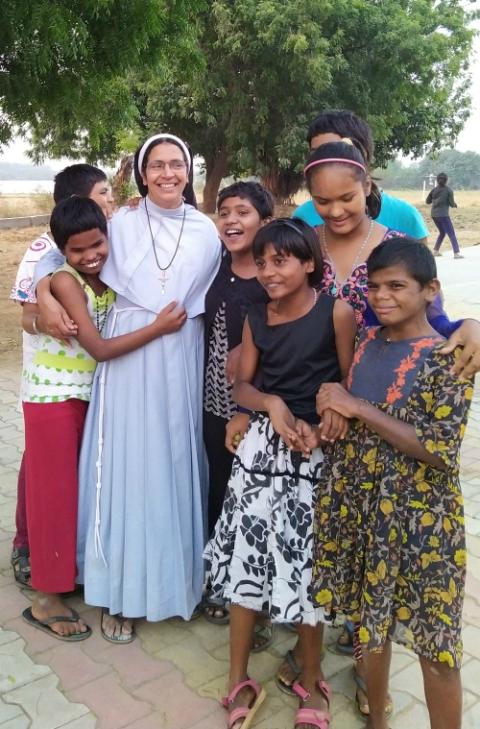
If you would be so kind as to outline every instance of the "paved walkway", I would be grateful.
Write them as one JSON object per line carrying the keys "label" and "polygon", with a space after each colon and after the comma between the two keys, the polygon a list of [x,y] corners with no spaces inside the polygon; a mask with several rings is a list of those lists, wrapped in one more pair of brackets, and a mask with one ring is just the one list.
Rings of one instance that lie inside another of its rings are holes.
{"label": "paved walkway", "polygon": [[[13,580],[9,562],[13,531],[17,469],[23,444],[22,420],[16,409],[19,368],[1,368],[0,381],[0,729],[225,729],[225,716],[217,701],[224,689],[228,666],[228,628],[209,625],[203,618],[189,623],[174,619],[158,624],[138,623],[138,640],[124,647],[107,644],[99,635],[99,611],[86,607],[78,596],[68,600],[94,629],[94,635],[84,642],[73,645],[58,641],[24,623],[20,616],[30,599],[29,591],[19,591]],[[465,606],[464,719],[464,729],[478,729],[480,722],[480,475],[478,448],[480,433],[480,394],[477,390],[463,451],[462,480],[466,503],[469,561],[469,573]],[[276,689],[272,678],[281,657],[294,641],[294,635],[279,628],[274,646],[267,652],[251,657],[251,674],[265,684],[269,696],[254,724],[255,729],[292,729],[295,703]],[[422,684],[418,663],[412,654],[402,649],[395,649],[391,683],[396,711],[390,722],[392,729],[427,729],[428,721],[423,701]],[[452,261],[449,254],[439,260],[439,270],[451,316],[480,315],[480,295],[477,283],[480,273],[480,248],[471,248],[465,261]],[[350,661],[331,651],[337,632],[330,630],[327,639],[328,647],[324,666],[334,692],[332,729],[355,729],[365,726],[354,710],[352,699],[354,691]]]}

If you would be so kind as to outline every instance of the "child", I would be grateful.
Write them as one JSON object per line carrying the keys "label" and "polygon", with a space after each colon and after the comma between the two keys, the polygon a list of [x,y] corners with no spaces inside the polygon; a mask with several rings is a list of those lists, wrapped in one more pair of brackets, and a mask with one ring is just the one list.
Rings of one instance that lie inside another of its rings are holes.
{"label": "child", "polygon": [[453,249],[455,259],[462,259],[464,256],[460,253],[460,249],[451,218],[449,212],[449,207],[457,207],[454,197],[453,190],[447,185],[448,177],[445,172],[437,174],[437,186],[430,191],[426,199],[426,203],[432,205],[431,214],[433,220],[439,232],[434,248],[433,252],[435,256],[441,256],[440,247],[446,234],[448,235]]}
{"label": "child", "polygon": [[[220,191],[217,202],[218,216],[217,225],[225,250],[219,270],[207,294],[205,301],[205,389],[203,403],[203,435],[207,452],[209,479],[208,502],[208,534],[211,536],[221,512],[225,493],[232,469],[233,455],[240,439],[247,428],[249,415],[239,410],[232,397],[232,389],[241,347],[243,325],[248,307],[253,304],[268,302],[268,296],[256,277],[257,271],[252,252],[253,239],[258,230],[271,220],[274,210],[273,196],[257,182],[235,182]],[[211,623],[222,625],[229,622],[229,612],[224,600],[209,598],[208,591],[203,600],[205,618]],[[273,640],[273,627],[271,621],[261,616],[255,626],[252,652],[268,649]]]}
{"label": "child", "polygon": [[[374,144],[370,127],[365,121],[349,110],[328,110],[313,119],[309,126],[307,133],[307,141],[311,152],[315,151],[321,145],[330,142],[338,142],[345,138],[351,138],[360,150],[367,166],[371,167],[374,156]],[[428,229],[419,211],[411,204],[399,198],[392,196],[381,190],[381,206],[377,214],[376,220],[388,228],[399,230],[426,243],[429,234]],[[322,224],[323,220],[313,200],[309,200],[294,210],[293,217],[302,219],[314,227]]]}
{"label": "child", "polygon": [[[233,393],[236,403],[254,412],[246,434],[236,454],[221,516],[205,553],[210,565],[212,594],[230,599],[230,651],[231,659],[229,693],[223,704],[230,710],[229,729],[248,727],[265,696],[264,690],[248,677],[247,666],[256,614],[265,609],[276,622],[298,623],[304,665],[300,683],[294,685],[302,706],[297,716],[297,727],[328,720],[329,689],[321,672],[318,647],[322,610],[315,609],[308,595],[311,566],[312,485],[317,481],[322,461],[315,405],[316,388],[331,377],[339,382],[348,370],[351,360],[355,327],[353,312],[348,305],[316,292],[322,270],[322,259],[314,231],[302,221],[279,219],[267,225],[256,234],[253,246],[258,278],[272,302],[251,306],[244,328],[240,358]],[[262,392],[252,385],[258,367],[262,371]]]}
{"label": "child", "polygon": [[[80,163],[67,166],[55,176],[53,195],[55,204],[74,195],[89,197],[99,204],[106,215],[110,199],[110,190],[105,173],[100,169],[89,164]],[[25,468],[23,455],[18,476],[17,491],[16,528],[11,559],[15,579],[21,587],[30,587],[30,566],[25,499]],[[45,232],[30,245],[19,265],[10,298],[22,305],[26,303],[36,303],[32,286],[36,264],[48,251],[57,248],[49,232]],[[32,335],[23,330],[22,354],[23,358],[22,372],[25,372],[31,361],[34,350]],[[39,316],[36,320],[37,329],[44,332],[43,323]],[[73,335],[76,331],[71,322],[67,321]],[[31,309],[31,318],[38,313],[37,309]],[[20,393],[20,409],[22,400],[22,393]]]}
{"label": "child", "polygon": [[147,326],[132,333],[106,340],[102,339],[102,331],[115,294],[100,281],[99,276],[107,256],[107,223],[103,212],[92,199],[72,197],[56,205],[51,217],[50,227],[55,243],[66,258],[66,263],[52,275],[51,283],[52,291],[78,326],[78,334],[67,347],[64,342],[37,333],[36,316],[30,319],[27,303],[24,308],[24,318],[32,324],[32,332],[36,334],[34,355],[25,375],[24,397],[26,489],[28,528],[31,551],[31,585],[37,592],[31,608],[24,611],[23,616],[28,623],[62,640],[74,641],[86,639],[92,633],[75,612],[63,603],[59,594],[74,590],[76,571],[77,486],[78,455],[96,361],[103,361],[122,355],[182,326],[186,317],[185,311],[170,304]]}
{"label": "child", "polygon": [[[206,363],[204,401],[204,436],[209,468],[208,519],[208,532],[211,536],[221,512],[226,488],[231,472],[235,444],[248,425],[248,414],[239,412],[231,394],[236,366],[238,362],[241,346],[243,324],[248,307],[255,303],[265,303],[268,299],[265,290],[257,280],[255,263],[252,252],[253,239],[258,230],[272,218],[274,210],[273,198],[269,192],[257,182],[236,182],[220,191],[218,199],[218,218],[217,225],[225,250],[219,270],[206,296],[205,307]],[[204,613],[207,620],[217,624],[228,623],[228,610],[223,600],[210,600],[207,595],[204,599]],[[258,636],[263,649],[271,639],[271,625],[264,635]]]}
{"label": "child", "polygon": [[[234,449],[231,440],[225,448],[225,429],[228,422],[239,410],[231,395],[236,367],[240,353],[243,325],[248,307],[255,303],[267,303],[268,296],[256,277],[256,267],[252,252],[252,245],[255,234],[273,217],[274,203],[271,194],[257,182],[236,182],[220,191],[217,203],[218,213],[217,227],[225,249],[220,268],[206,296],[205,326],[207,347],[204,404],[204,434],[209,464],[209,534],[211,535],[222,508],[225,491],[230,475]],[[248,413],[242,418],[248,421]]]}
{"label": "child", "polygon": [[315,515],[315,560],[313,582],[317,604],[361,622],[360,637],[364,652],[370,710],[369,729],[387,729],[385,712],[392,639],[411,647],[419,656],[432,729],[459,729],[461,722],[461,689],[459,669],[462,655],[461,618],[465,578],[465,540],[462,498],[459,482],[459,452],[473,390],[471,381],[459,380],[452,372],[455,354],[441,354],[442,339],[428,322],[425,310],[440,290],[432,252],[415,240],[396,238],[375,248],[368,260],[369,302],[382,325],[362,332],[348,380],[348,392],[338,383],[323,384],[316,400],[319,414],[328,407],[353,420],[346,440],[336,444],[326,463],[327,492],[322,482],[322,497],[318,500]]}

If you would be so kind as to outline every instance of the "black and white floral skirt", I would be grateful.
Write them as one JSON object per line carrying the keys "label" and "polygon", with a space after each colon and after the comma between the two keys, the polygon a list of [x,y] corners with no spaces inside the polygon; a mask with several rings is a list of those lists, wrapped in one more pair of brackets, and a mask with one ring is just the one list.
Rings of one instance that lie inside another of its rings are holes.
{"label": "black and white floral skirt", "polygon": [[315,449],[309,458],[290,450],[275,432],[267,416],[258,413],[252,418],[247,432],[235,456],[221,516],[216,525],[213,537],[207,545],[204,554],[207,566],[212,598],[222,598],[246,608],[269,613],[274,622],[304,623],[312,625],[325,620],[323,609],[313,605],[311,593],[313,530],[313,492],[317,491],[323,457],[321,448]]}

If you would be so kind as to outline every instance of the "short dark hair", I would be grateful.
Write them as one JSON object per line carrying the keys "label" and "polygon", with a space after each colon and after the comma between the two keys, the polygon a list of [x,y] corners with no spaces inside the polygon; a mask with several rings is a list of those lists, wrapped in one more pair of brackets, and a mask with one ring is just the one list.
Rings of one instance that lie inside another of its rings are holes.
{"label": "short dark hair", "polygon": [[[356,165],[360,164],[367,168],[365,160],[360,150],[355,145],[340,141],[338,142],[331,142],[323,144],[311,153],[306,163],[306,167],[315,162],[332,159],[350,161],[357,163],[349,166],[353,174],[357,180],[366,180],[367,171],[364,171]],[[371,218],[374,219],[379,215],[381,207],[381,194],[375,182],[371,179],[371,191],[366,200],[367,209]],[[323,165],[318,165],[318,167],[313,166],[308,169],[305,174],[308,191],[311,191],[311,179],[317,169]],[[335,165],[343,162],[325,162],[325,165],[330,164]]]}
{"label": "short dark hair", "polygon": [[54,177],[54,188],[53,195],[55,204],[74,195],[85,197],[89,196],[95,184],[107,181],[107,176],[101,169],[89,164],[80,163],[67,166]]}
{"label": "short dark hair", "polygon": [[347,137],[358,145],[367,164],[370,165],[373,159],[374,151],[374,143],[370,127],[366,122],[351,111],[347,110],[327,110],[319,115],[310,123],[307,134],[307,140],[310,147],[313,138],[321,134],[336,134],[343,138]]}
{"label": "short dark hair", "polygon": [[396,265],[403,265],[410,276],[416,280],[422,287],[437,276],[437,269],[435,259],[429,248],[422,242],[412,238],[397,236],[384,241],[374,248],[367,260],[367,270],[369,275],[381,269]]}
{"label": "short dark hair", "polygon": [[439,184],[446,184],[446,183],[448,180],[448,175],[444,172],[440,172],[439,174],[438,172],[436,179]]}
{"label": "short dark hair", "polygon": [[70,237],[83,232],[97,228],[105,235],[107,235],[107,221],[103,212],[96,202],[88,197],[72,196],[58,203],[53,210],[50,219],[50,229],[54,240],[60,251],[64,251]]}
{"label": "short dark hair", "polygon": [[309,281],[312,286],[319,286],[323,278],[323,259],[319,240],[314,228],[309,225],[301,219],[279,218],[259,229],[254,238],[252,248],[254,259],[263,256],[266,246],[271,244],[277,252],[292,255],[302,261],[314,260],[314,270],[309,275]]}
{"label": "short dark hair", "polygon": [[221,206],[226,199],[233,197],[237,197],[248,200],[256,210],[262,220],[273,216],[274,212],[274,199],[271,193],[263,186],[260,183],[252,181],[238,181],[224,188],[219,192],[217,202],[217,210],[219,211]]}
{"label": "short dark hair", "polygon": [[[164,143],[173,144],[178,147],[182,154],[182,157],[188,166],[188,178],[186,186],[184,190],[183,195],[185,202],[197,208],[197,204],[196,197],[193,186],[193,154],[190,145],[186,142],[184,142],[190,154],[190,160],[186,159],[184,151],[174,139],[168,138],[155,139],[148,145],[143,156],[142,163],[142,172],[145,172],[149,157],[152,150],[157,146]],[[134,154],[133,169],[135,181],[141,197],[146,197],[148,193],[148,187],[143,181],[142,175],[138,168],[138,161],[140,153],[144,143],[141,143]]]}

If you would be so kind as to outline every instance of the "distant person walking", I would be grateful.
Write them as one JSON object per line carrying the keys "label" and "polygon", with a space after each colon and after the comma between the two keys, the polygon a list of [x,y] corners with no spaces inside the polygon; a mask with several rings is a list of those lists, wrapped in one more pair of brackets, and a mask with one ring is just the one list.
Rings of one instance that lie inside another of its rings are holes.
{"label": "distant person walking", "polygon": [[454,198],[453,190],[447,184],[448,178],[447,174],[442,172],[437,175],[437,185],[429,193],[426,200],[426,204],[431,204],[431,216],[439,232],[434,248],[433,252],[435,256],[441,256],[440,248],[446,234],[448,235],[454,252],[454,258],[459,259],[464,257],[461,253],[452,221],[449,214],[450,207],[457,207]]}

